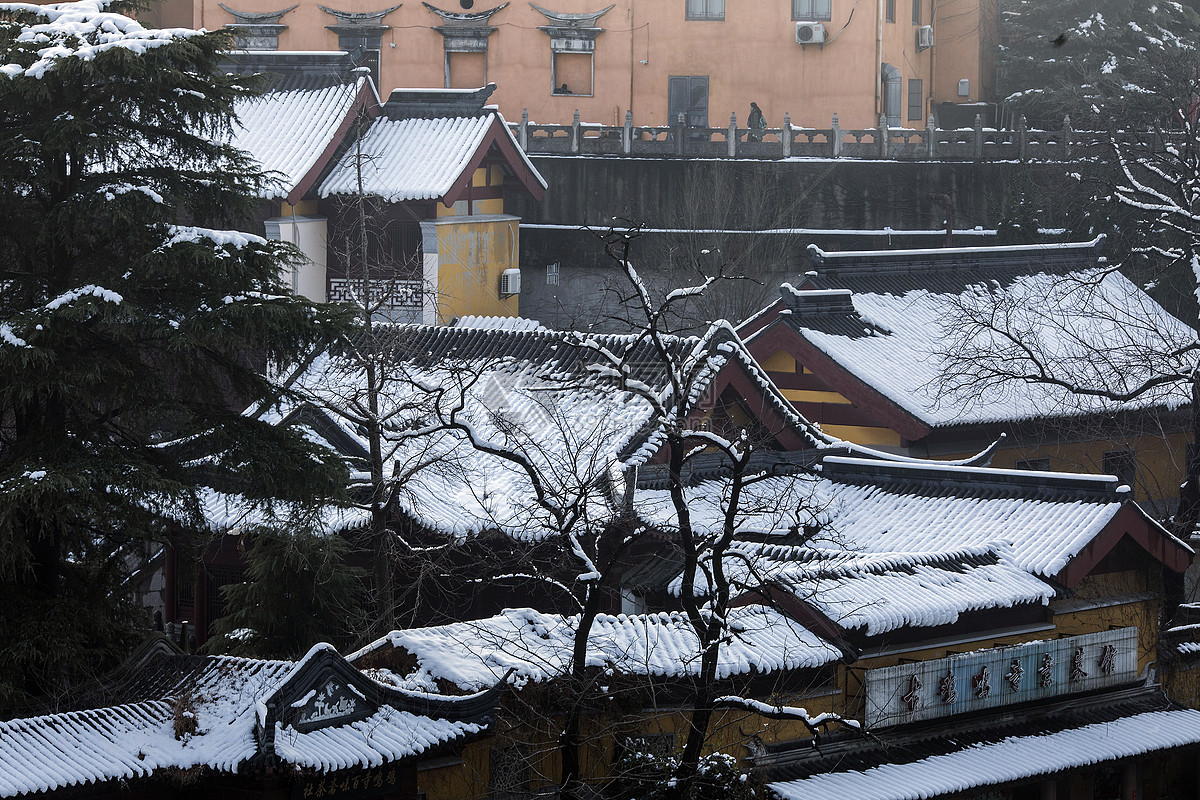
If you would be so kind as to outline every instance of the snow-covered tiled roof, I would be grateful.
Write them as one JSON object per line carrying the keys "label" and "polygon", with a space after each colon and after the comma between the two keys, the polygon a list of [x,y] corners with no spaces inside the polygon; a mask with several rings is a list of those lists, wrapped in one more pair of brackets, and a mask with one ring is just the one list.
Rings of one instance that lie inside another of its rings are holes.
{"label": "snow-covered tiled roof", "polygon": [[[393,119],[382,117],[374,121],[361,142],[363,191],[391,202],[443,199],[462,178],[466,169],[476,158],[479,148],[499,136],[510,144],[511,136],[501,116],[495,111],[478,116]],[[358,152],[352,148],[342,158],[320,185],[318,192],[321,197],[358,193],[358,180],[355,166]],[[543,188],[545,183],[525,154],[513,144],[512,149]]]}
{"label": "snow-covered tiled roof", "polygon": [[[1170,314],[1122,274],[1096,265],[1097,241],[1083,244],[896,251],[826,253],[812,246],[819,270],[809,275],[805,289],[784,284],[778,324],[788,326],[857,379],[928,427],[1020,421],[1047,416],[1074,416],[1116,409],[1150,406],[1177,408],[1190,400],[1186,392],[1165,387],[1127,405],[1075,395],[1062,388],[1019,382],[961,398],[948,398],[941,381],[944,364],[941,354],[956,333],[946,327],[955,304],[970,304],[1001,290],[1014,299],[1012,326],[1038,339],[1045,350],[1060,357],[1090,351],[1117,355],[1119,350],[1161,353],[1174,353],[1195,340],[1196,333]],[[1149,373],[1130,366],[1115,377],[1134,386]],[[761,313],[742,326],[756,337],[767,333]],[[1087,308],[1115,309],[1109,320],[1086,312]],[[1114,375],[1090,376],[1081,383],[1103,379],[1111,386]],[[1027,298],[1028,313],[1019,310]]]}
{"label": "snow-covered tiled roof", "polygon": [[[447,681],[467,692],[490,687],[512,670],[511,683],[547,681],[565,674],[579,617],[544,614],[531,609],[509,609],[491,618],[436,627],[396,631],[347,658],[370,672],[369,665],[386,662],[389,650],[398,648],[416,657],[416,666],[407,675],[382,672],[401,686],[418,690],[434,690],[439,681]],[[695,634],[686,616],[678,612],[642,615],[598,615],[589,634],[587,665],[627,675],[678,677],[698,673],[700,657]],[[736,635],[721,647],[718,678],[817,667],[839,659],[839,650],[777,611],[758,605],[731,610],[728,621]]]}
{"label": "snow-covered tiled roof", "polygon": [[[118,779],[149,777],[161,769],[202,767],[237,774],[253,759],[265,755],[264,742],[272,742],[274,754],[281,764],[327,772],[354,766],[368,767],[421,754],[436,746],[484,730],[488,719],[479,715],[475,698],[441,698],[434,704],[448,715],[432,716],[412,711],[431,704],[411,702],[405,694],[374,682],[347,666],[329,645],[318,645],[297,662],[173,655],[160,651],[129,667],[121,687],[105,691],[125,694],[125,702],[63,713],[0,722],[0,798]],[[369,716],[351,721],[301,729],[274,710],[282,691],[295,691],[294,682],[316,672],[316,681],[328,680],[330,662],[340,662],[342,670],[367,689],[361,702],[376,701]],[[196,721],[191,733],[179,724],[183,717]],[[262,726],[273,721],[269,737]],[[458,707],[465,711],[457,717],[451,712]]]}
{"label": "snow-covered tiled roof", "polygon": [[[824,466],[841,468],[835,477],[805,475],[773,477],[753,486],[758,501],[751,499],[740,519],[743,533],[779,534],[816,523],[818,533],[806,546],[831,553],[883,554],[956,553],[994,544],[1007,544],[1006,559],[1016,567],[1035,575],[1053,577],[1102,530],[1128,502],[1127,492],[1104,494],[1080,490],[998,485],[988,480],[988,474],[971,468],[874,463],[864,460],[828,456]],[[693,526],[720,530],[724,482],[708,481],[688,490]],[[669,529],[674,527],[673,509],[665,492],[640,492],[637,505],[644,517]],[[777,507],[771,507],[772,498],[782,498]],[[912,475],[902,471],[912,465]]]}
{"label": "snow-covered tiled roof", "polygon": [[909,627],[932,627],[954,623],[966,612],[1048,602],[1056,596],[1056,590],[1046,582],[1014,565],[1005,556],[1007,546],[993,545],[948,552],[896,553],[832,553],[814,548],[745,543],[734,548],[736,555],[727,561],[726,574],[745,585],[750,564],[760,576],[792,592],[844,630],[860,630],[872,636]]}
{"label": "snow-covered tiled roof", "polygon": [[483,731],[485,726],[477,722],[439,719],[384,705],[367,718],[338,726],[332,726],[302,733],[291,726],[275,723],[275,754],[287,764],[324,773],[351,768],[367,768],[421,754],[442,745]]}
{"label": "snow-covered tiled roof", "polygon": [[263,95],[238,102],[234,108],[239,122],[234,125],[232,143],[255,158],[264,170],[275,173],[280,183],[270,196],[288,198],[305,183],[310,185],[317,179],[312,170],[322,167],[322,157],[331,155],[340,128],[345,124],[361,94],[369,88],[369,78],[361,77],[349,82],[332,77],[310,76],[294,76],[285,79]]}
{"label": "snow-covered tiled roof", "polygon": [[1065,771],[1200,743],[1200,710],[1183,709],[1148,712],[1101,723],[1037,735],[1013,736],[994,742],[980,744],[906,763],[890,763],[863,770],[831,771],[792,781],[770,783],[769,788],[782,800],[807,800],[814,797],[851,800],[918,800],[949,795]]}
{"label": "snow-covered tiled roof", "polygon": [[[669,373],[649,341],[630,335],[591,335],[527,327],[452,327],[406,325],[375,329],[391,336],[380,396],[381,412],[388,421],[387,471],[409,476],[395,498],[401,512],[428,528],[461,536],[496,529],[518,539],[538,539],[555,530],[550,512],[537,505],[529,474],[507,457],[472,446],[483,443],[527,459],[541,475],[554,503],[564,506],[580,496],[597,505],[589,511],[593,525],[617,512],[599,490],[626,466],[643,463],[655,454],[657,426],[650,402],[626,387],[637,384],[671,405]],[[336,353],[324,353],[311,362],[293,385],[309,395],[346,437],[361,442],[364,434],[342,414],[366,398],[363,365]],[[758,370],[752,359],[729,328],[718,328],[709,337],[665,339],[674,359],[700,362],[705,378],[685,402],[694,405],[723,368]],[[764,380],[761,386],[767,406],[782,416],[789,430],[815,446],[825,441],[796,416],[785,399]],[[626,373],[616,377],[596,371],[600,349],[625,356]],[[459,428],[441,427],[453,417]]]}
{"label": "snow-covered tiled roof", "polygon": [[[1043,579],[1055,579],[1123,514],[1131,513],[1158,541],[1164,561],[1181,571],[1192,555],[1186,545],[1137,513],[1126,490],[1118,490],[1113,479],[986,469],[926,463],[892,463],[825,455],[816,474],[769,477],[747,487],[737,522],[742,539],[726,566],[727,574],[745,589],[756,589],[764,580],[785,589],[845,629],[858,629],[874,635],[905,627],[946,625],[968,612],[1050,601],[1057,591]],[[714,535],[721,530],[727,480],[708,480],[686,490],[692,526],[699,534]],[[634,506],[646,522],[669,532],[677,527],[672,502],[664,490],[639,490]]]}

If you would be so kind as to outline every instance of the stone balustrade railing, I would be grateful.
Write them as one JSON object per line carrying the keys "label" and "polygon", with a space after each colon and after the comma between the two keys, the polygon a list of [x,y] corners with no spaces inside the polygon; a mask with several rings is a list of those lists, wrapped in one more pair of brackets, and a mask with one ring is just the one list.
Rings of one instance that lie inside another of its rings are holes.
{"label": "stone balustrade railing", "polygon": [[798,157],[949,161],[1065,161],[1084,157],[1110,137],[1127,135],[1072,130],[1069,118],[1065,118],[1060,131],[1028,129],[1022,116],[1015,129],[985,128],[979,115],[971,128],[939,129],[931,115],[925,128],[891,128],[883,115],[875,129],[842,129],[835,113],[830,129],[796,127],[785,113],[783,127],[761,130],[761,140],[751,140],[749,129],[739,127],[733,113],[727,128],[687,127],[682,113],[674,125],[663,127],[633,125],[632,113],[627,111],[623,127],[581,122],[578,109],[571,124],[544,124],[529,122],[527,109],[518,123],[509,123],[520,145],[530,154],[771,159]]}

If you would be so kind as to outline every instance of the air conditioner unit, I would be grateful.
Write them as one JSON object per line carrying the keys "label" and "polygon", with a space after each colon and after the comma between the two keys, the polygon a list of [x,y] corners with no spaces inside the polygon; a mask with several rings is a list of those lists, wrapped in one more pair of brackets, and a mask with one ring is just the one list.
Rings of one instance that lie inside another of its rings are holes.
{"label": "air conditioner unit", "polygon": [[917,41],[917,50],[924,50],[932,47],[934,43],[933,34],[933,28],[929,24],[918,28],[916,33]]}
{"label": "air conditioner unit", "polygon": [[802,22],[795,22],[795,41],[800,44],[823,44],[826,40],[826,31],[824,25],[819,22]]}
{"label": "air conditioner unit", "polygon": [[499,293],[502,297],[519,294],[521,290],[521,276],[519,268],[510,268],[503,271],[500,278]]}

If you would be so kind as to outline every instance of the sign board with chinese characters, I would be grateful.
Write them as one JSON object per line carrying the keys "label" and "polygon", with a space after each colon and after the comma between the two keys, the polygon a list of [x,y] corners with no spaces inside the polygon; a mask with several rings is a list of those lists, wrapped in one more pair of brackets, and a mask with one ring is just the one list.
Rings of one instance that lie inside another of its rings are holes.
{"label": "sign board with chinese characters", "polygon": [[291,723],[299,732],[306,732],[327,726],[343,724],[365,718],[375,711],[355,687],[334,676],[328,674],[317,685],[302,698],[291,705]]}
{"label": "sign board with chinese characters", "polygon": [[1000,707],[1030,701],[1095,690],[1130,682],[1137,677],[1137,627],[1126,628],[971,652],[934,660],[866,671],[866,727],[884,727]]}
{"label": "sign board with chinese characters", "polygon": [[364,800],[368,798],[406,795],[406,775],[403,769],[393,762],[381,766],[363,770],[345,770],[325,775],[310,775],[296,776],[292,782],[291,800],[320,800],[324,798],[337,798],[341,800]]}

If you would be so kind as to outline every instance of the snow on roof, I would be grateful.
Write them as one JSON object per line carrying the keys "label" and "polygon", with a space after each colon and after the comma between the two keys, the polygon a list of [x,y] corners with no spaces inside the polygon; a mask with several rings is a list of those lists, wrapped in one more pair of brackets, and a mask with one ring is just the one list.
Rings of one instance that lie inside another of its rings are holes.
{"label": "snow on roof", "polygon": [[[782,539],[806,529],[817,532],[804,545],[829,556],[855,555],[936,554],[944,556],[1001,545],[1001,562],[1036,576],[1053,577],[1101,531],[1127,503],[1127,493],[1097,491],[1091,476],[1080,476],[1079,487],[1006,484],[991,480],[988,472],[949,467],[923,472],[890,464],[871,465],[862,459],[827,458],[840,469],[830,474],[770,477],[748,487],[738,523],[741,534],[774,534]],[[729,491],[725,480],[709,480],[687,490],[692,523],[700,531],[721,529],[722,499]],[[676,525],[670,498],[662,490],[640,490],[636,505],[644,520],[669,530]]]}
{"label": "snow on roof", "polygon": [[44,21],[23,27],[15,40],[17,44],[37,44],[36,59],[28,64],[12,63],[0,64],[0,74],[11,79],[21,76],[39,78],[58,68],[59,62],[68,59],[91,61],[112,50],[121,50],[138,55],[144,54],[147,50],[203,34],[199,31],[180,28],[164,29],[148,29],[131,17],[105,10],[109,4],[103,0],[80,0],[76,2],[41,5],[30,3],[0,3],[0,12],[18,12],[37,15]]}
{"label": "snow on roof", "polygon": [[1097,251],[1106,238],[1101,235],[1088,242],[1070,242],[935,248],[917,249],[893,249],[825,251],[813,243],[807,247],[817,264],[833,266],[841,262],[854,262],[866,260],[870,262],[889,261],[906,262],[921,256],[953,261],[978,260],[999,257],[1018,256],[1032,261],[1049,255],[1085,257]]}
{"label": "snow on roof", "polygon": [[288,80],[258,97],[240,101],[234,106],[239,124],[234,124],[232,143],[255,158],[265,171],[276,173],[280,183],[279,189],[271,190],[271,196],[289,196],[318,164],[319,160],[334,140],[339,128],[346,120],[367,79],[359,78],[352,84],[336,78],[311,77]]}
{"label": "snow on roof", "polygon": [[[497,529],[519,539],[540,538],[556,530],[550,512],[537,505],[529,473],[505,455],[516,455],[532,464],[549,490],[549,501],[563,507],[579,498],[594,504],[590,518],[594,523],[616,512],[601,494],[614,470],[643,463],[657,451],[657,422],[650,402],[627,387],[643,387],[671,407],[669,370],[647,340],[631,335],[591,335],[520,326],[480,327],[402,325],[386,329],[392,339],[380,399],[387,428],[389,466],[408,476],[397,496],[399,509],[424,526],[457,536]],[[294,385],[313,399],[347,438],[363,442],[363,433],[344,416],[366,397],[364,368],[351,357],[331,352],[316,357]],[[724,328],[708,338],[667,338],[673,360],[697,362],[696,372],[706,375],[683,402],[692,408],[727,363],[737,360],[749,369],[757,369],[734,333]],[[601,350],[623,355],[624,374],[595,370]],[[801,426],[786,400],[769,395],[790,424]],[[472,445],[472,439],[502,451],[489,453]],[[442,427],[453,416],[458,428]],[[766,392],[773,389],[761,375]]]}
{"label": "snow on roof", "polygon": [[519,317],[465,315],[458,318],[453,322],[453,326],[459,328],[468,328],[498,330],[547,330],[536,320]]}
{"label": "snow on roof", "polygon": [[[758,575],[789,590],[845,630],[860,629],[871,637],[907,627],[933,627],[955,623],[963,613],[1033,603],[1046,604],[1057,595],[1054,587],[1014,565],[1006,556],[1008,548],[999,544],[943,553],[832,553],[813,548],[744,543],[736,546],[724,569],[733,581],[750,586],[749,569],[752,564]],[[678,578],[672,588],[678,592]]]}
{"label": "snow on roof", "polygon": [[[1052,415],[1073,416],[1123,408],[1154,407],[1178,408],[1189,401],[1188,393],[1168,386],[1127,404],[1079,396],[1060,388],[1013,381],[1003,387],[948,397],[941,380],[945,363],[941,354],[955,338],[953,308],[957,305],[978,306],[1003,292],[1011,301],[1010,327],[1036,336],[1047,354],[1068,361],[1083,374],[1076,381],[1085,385],[1136,385],[1156,367],[1144,364],[1144,353],[1175,353],[1195,340],[1196,333],[1170,314],[1119,272],[1094,267],[1059,270],[1047,265],[1054,258],[1074,264],[1097,242],[1077,244],[902,251],[821,253],[825,262],[812,282],[819,287],[847,287],[853,290],[853,308],[822,308],[818,297],[785,285],[783,303],[797,306],[780,319],[846,370],[928,427],[1020,421]],[[1104,353],[1107,364],[1088,364],[1087,354]],[[1113,310],[1108,318],[1087,311],[1096,308]],[[936,263],[922,263],[926,256],[936,257]]]}
{"label": "snow on roof", "polygon": [[485,726],[475,722],[437,719],[384,705],[367,718],[339,726],[332,726],[302,733],[291,727],[276,722],[274,752],[289,765],[329,772],[351,768],[367,768],[420,754],[448,742],[485,730]]}
{"label": "snow on roof", "polygon": [[[256,752],[254,698],[268,693],[293,667],[289,662],[210,657],[196,673],[184,673],[183,680],[167,687],[157,698],[108,707],[0,722],[0,797],[121,778],[126,779],[149,776],[157,770],[169,767],[187,769],[201,764],[220,771],[233,771]],[[191,737],[176,738],[173,701],[191,690],[197,730]]]}
{"label": "snow on roof", "polygon": [[[439,680],[448,681],[466,692],[490,687],[514,669],[510,682],[517,685],[554,679],[566,673],[578,617],[546,614],[530,609],[509,609],[491,618],[436,627],[396,631],[347,658],[353,663],[370,664],[372,654],[386,654],[385,648],[399,648],[416,657],[416,665],[409,674],[389,676],[403,687],[419,690],[434,690]],[[687,617],[680,612],[643,615],[598,615],[589,634],[587,666],[627,675],[681,677],[698,673],[700,658],[696,637]],[[764,606],[750,606],[731,610],[728,620],[735,635],[722,647],[717,672],[719,678],[749,674],[818,667],[839,659],[840,651],[790,619]]]}
{"label": "snow on roof", "polygon": [[[492,126],[499,123],[496,114],[480,116],[430,119],[412,118],[397,120],[382,117],[374,120],[361,142],[363,190],[390,202],[442,199],[449,192],[472,160]],[[350,148],[321,184],[318,191],[320,197],[357,193],[358,187],[355,165],[356,149]]]}
{"label": "snow on roof", "polygon": [[909,763],[891,763],[860,771],[849,770],[816,774],[803,779],[769,784],[769,788],[782,800],[807,800],[812,797],[851,798],[858,800],[909,800],[950,795],[986,786],[992,786],[1200,743],[1200,711],[1187,709],[1150,712],[1046,734],[1009,737],[997,742],[974,745],[948,754],[933,756]]}
{"label": "snow on roof", "polygon": [[[237,772],[260,753],[262,735],[260,714],[276,693],[314,657],[339,658],[328,645],[316,647],[298,662],[157,654],[132,668],[125,689],[128,702],[96,708],[0,722],[0,797],[119,779],[146,777],[161,769],[203,766],[222,772]],[[366,767],[418,754],[438,744],[484,729],[477,720],[434,719],[384,704],[366,719],[304,731],[276,722],[273,751],[284,763],[325,772],[353,766]],[[195,733],[177,730],[177,704],[183,715],[194,715]],[[396,691],[379,685],[380,692],[404,702]]]}

